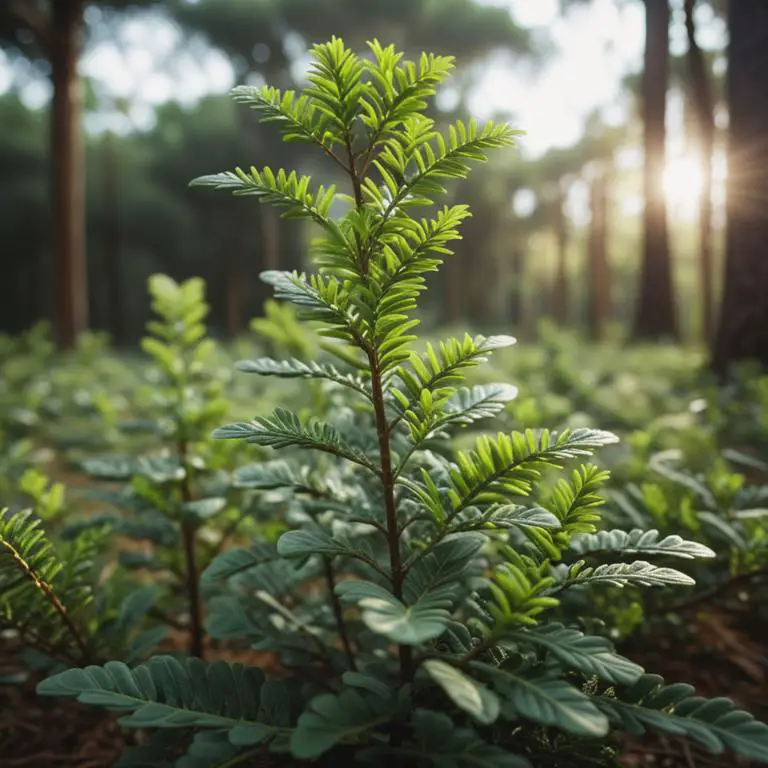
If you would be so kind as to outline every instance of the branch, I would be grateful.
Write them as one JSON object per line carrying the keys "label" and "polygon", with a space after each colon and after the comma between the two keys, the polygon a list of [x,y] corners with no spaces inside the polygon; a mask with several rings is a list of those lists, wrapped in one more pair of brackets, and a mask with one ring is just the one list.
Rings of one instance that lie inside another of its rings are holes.
{"label": "branch", "polygon": [[357,666],[344,620],[340,601],[335,591],[335,578],[331,559],[324,556],[324,570],[330,598],[337,627],[349,664],[352,670],[357,670]]}

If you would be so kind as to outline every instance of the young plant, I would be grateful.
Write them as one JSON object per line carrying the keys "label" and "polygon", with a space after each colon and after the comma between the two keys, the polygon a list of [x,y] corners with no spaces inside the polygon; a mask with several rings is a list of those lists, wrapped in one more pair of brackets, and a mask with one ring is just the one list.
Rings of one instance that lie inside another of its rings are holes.
{"label": "young plant", "polygon": [[[447,181],[464,178],[488,151],[513,146],[516,132],[505,125],[456,122],[443,134],[424,113],[427,100],[452,69],[451,58],[425,54],[414,64],[392,48],[370,43],[370,58],[359,57],[336,38],[315,48],[309,86],[300,96],[269,87],[236,89],[236,96],[282,130],[287,140],[314,143],[345,177],[350,195],[289,171],[251,168],[197,179],[197,185],[222,188],[280,206],[288,217],[308,220],[320,231],[311,248],[319,273],[267,272],[263,278],[338,344],[345,367],[318,362],[262,359],[240,365],[241,370],[271,376],[322,380],[345,391],[347,400],[325,419],[302,419],[286,409],[217,429],[215,436],[285,450],[286,460],[252,468],[238,477],[255,489],[292,493],[291,529],[277,540],[223,553],[207,570],[203,580],[220,584],[224,593],[207,621],[212,635],[245,638],[259,651],[270,651],[286,669],[269,681],[256,667],[159,657],[133,670],[119,663],[68,670],[41,683],[40,694],[72,697],[123,713],[122,724],[155,733],[142,753],[143,764],[160,764],[168,757],[163,732],[186,735],[187,756],[178,765],[296,764],[301,763],[441,766],[445,768],[616,765],[610,733],[622,729],[639,735],[649,727],[695,739],[715,753],[729,748],[768,763],[768,729],[726,699],[703,701],[686,685],[668,685],[616,653],[609,642],[552,620],[562,591],[603,584],[657,586],[692,582],[678,570],[625,559],[595,567],[562,561],[574,541],[594,536],[604,472],[580,460],[617,439],[611,433],[590,429],[481,435],[470,450],[455,453],[449,438],[455,431],[500,413],[515,391],[507,385],[461,388],[464,373],[513,340],[507,337],[451,339],[418,351],[416,308],[428,274],[440,266],[469,211],[465,205],[430,208]],[[663,553],[691,558],[703,553],[697,544],[682,541],[643,550],[643,557]],[[543,474],[577,462],[556,484],[543,507]],[[337,218],[331,214],[336,202],[348,208]],[[628,541],[620,556],[637,551]]]}
{"label": "young plant", "polygon": [[[213,349],[213,342],[207,338],[204,320],[208,312],[202,279],[192,279],[179,285],[166,275],[154,275],[148,283],[156,318],[148,323],[149,334],[141,345],[154,363],[152,395],[144,419],[126,425],[130,431],[149,431],[160,443],[163,451],[133,457],[117,456],[97,457],[83,461],[83,469],[95,479],[128,482],[127,490],[99,495],[132,515],[123,517],[109,516],[103,520],[111,524],[115,533],[153,547],[149,554],[142,550],[122,553],[121,561],[125,566],[170,574],[169,595],[183,594],[185,606],[181,610],[188,615],[189,650],[192,656],[202,657],[204,652],[204,633],[199,575],[217,548],[205,547],[200,535],[203,527],[229,514],[228,485],[221,489],[202,454],[211,429],[228,412],[228,404],[220,397],[222,384],[207,368]],[[184,626],[172,617],[167,617],[175,627]],[[234,526],[241,517],[235,513]],[[87,525],[87,521],[80,521],[77,526]]]}

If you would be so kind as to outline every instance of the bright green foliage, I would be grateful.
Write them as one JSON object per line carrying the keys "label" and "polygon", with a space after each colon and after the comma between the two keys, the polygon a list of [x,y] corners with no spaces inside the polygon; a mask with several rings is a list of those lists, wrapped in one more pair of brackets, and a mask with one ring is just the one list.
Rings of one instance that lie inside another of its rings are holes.
{"label": "bright green foliage", "polygon": [[40,518],[31,509],[12,513],[6,510],[0,513],[0,629],[16,633],[22,645],[22,657],[34,651],[37,655],[36,665],[46,668],[107,659],[114,654],[122,654],[126,659],[139,658],[157,641],[157,633],[142,633],[143,621],[156,596],[154,589],[140,589],[123,596],[117,583],[108,585],[98,584],[98,564],[106,543],[107,531],[104,527],[89,527],[67,541],[57,542],[55,547],[42,527]]}
{"label": "bright green foliage", "polygon": [[27,510],[12,514],[5,510],[0,515],[0,604],[2,611],[0,619],[5,626],[13,627],[33,646],[38,638],[43,647],[53,656],[61,654],[79,661],[88,659],[90,652],[81,624],[83,611],[87,609],[93,598],[91,586],[84,578],[99,542],[96,538],[91,541],[90,552],[83,548],[77,554],[80,573],[72,571],[56,556],[37,519]]}
{"label": "bright green foliage", "polygon": [[[154,275],[148,282],[156,317],[147,324],[149,333],[141,345],[154,364],[152,393],[141,422],[128,423],[129,429],[151,433],[156,444],[136,458],[120,455],[90,457],[81,464],[93,479],[124,482],[124,490],[99,495],[123,513],[106,519],[114,533],[151,547],[150,554],[137,554],[135,550],[121,553],[121,564],[128,569],[169,574],[161,581],[170,583],[166,595],[171,614],[189,612],[190,645],[195,655],[202,655],[203,626],[202,603],[198,584],[200,573],[236,529],[243,515],[230,504],[238,493],[231,491],[229,482],[214,482],[216,475],[208,448],[210,431],[229,409],[221,394],[224,381],[210,373],[215,351],[214,343],[206,337],[204,321],[208,312],[202,280],[194,279],[178,284],[165,275]],[[203,547],[199,537],[204,529],[213,535],[213,546]]]}
{"label": "bright green foliage", "polygon": [[[512,146],[516,132],[504,125],[457,122],[442,133],[422,109],[453,66],[449,58],[424,55],[417,63],[406,62],[393,48],[371,43],[371,57],[358,57],[337,38],[314,48],[308,87],[300,97],[270,88],[237,90],[237,98],[249,102],[288,139],[312,143],[347,175],[349,196],[284,169],[239,170],[199,178],[197,184],[225,189],[282,207],[284,216],[310,221],[319,234],[312,247],[317,274],[267,272],[263,278],[340,350],[341,369],[309,360],[241,362],[239,369],[268,376],[321,380],[336,396],[324,414],[301,415],[281,407],[271,414],[217,428],[215,437],[282,450],[285,461],[241,470],[233,481],[268,500],[277,495],[285,501],[287,530],[279,538],[222,554],[204,573],[213,595],[205,628],[216,640],[246,639],[255,650],[272,652],[296,682],[298,707],[289,706],[285,683],[276,683],[267,707],[260,673],[190,661],[186,668],[160,657],[132,672],[121,665],[67,671],[42,683],[41,692],[131,712],[122,722],[131,727],[207,729],[228,739],[205,742],[212,765],[244,763],[257,743],[279,760],[287,753],[300,762],[324,757],[335,764],[391,765],[403,757],[418,765],[457,766],[614,765],[611,730],[644,726],[693,735],[715,752],[726,746],[762,758],[768,748],[768,726],[745,720],[726,699],[701,704],[678,694],[666,699],[643,688],[644,669],[616,653],[610,642],[558,621],[559,602],[570,593],[608,585],[686,585],[693,580],[681,571],[645,560],[659,554],[710,555],[708,548],[651,533],[603,536],[594,546],[600,486],[608,476],[583,460],[618,441],[614,434],[593,428],[510,431],[476,438],[468,450],[456,451],[452,434],[500,414],[517,393],[505,384],[463,388],[465,374],[512,338],[467,337],[418,350],[416,304],[429,273],[439,268],[469,211],[463,206],[434,209],[433,201],[491,150]],[[176,375],[171,353],[154,348],[171,379]],[[594,566],[585,559],[596,547],[615,559]],[[154,472],[176,483],[172,465],[156,463]],[[160,743],[150,756],[158,763],[163,756]],[[196,739],[186,758],[203,749]]]}

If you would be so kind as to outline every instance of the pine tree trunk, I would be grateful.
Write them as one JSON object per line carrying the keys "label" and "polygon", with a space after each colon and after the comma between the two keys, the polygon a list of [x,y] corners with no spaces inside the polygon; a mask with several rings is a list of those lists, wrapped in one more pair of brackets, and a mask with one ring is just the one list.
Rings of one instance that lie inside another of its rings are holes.
{"label": "pine tree trunk", "polygon": [[674,300],[672,268],[668,237],[667,209],[662,182],[666,158],[665,139],[666,99],[669,75],[668,51],[669,47],[669,13],[668,0],[645,0],[646,20],[646,38],[643,75],[644,169],[643,181],[645,202],[643,220],[644,233],[640,282],[635,319],[635,336],[646,339],[677,338],[678,334]]}
{"label": "pine tree trunk", "polygon": [[523,290],[524,268],[524,252],[522,244],[517,244],[513,246],[510,258],[511,264],[512,289],[509,297],[508,312],[509,322],[513,328],[517,328],[521,327],[523,320]]}
{"label": "pine tree trunk", "polygon": [[730,40],[726,84],[729,107],[728,168],[726,216],[726,243],[724,296],[713,354],[712,366],[722,377],[728,373],[733,363],[748,359],[756,360],[768,368],[768,217],[765,210],[768,197],[768,105],[766,98],[765,74],[768,69],[768,2],[730,2],[728,18]]}
{"label": "pine tree trunk", "polygon": [[55,327],[59,344],[63,348],[72,347],[80,333],[88,328],[87,274],[85,248],[84,169],[80,119],[81,115],[81,93],[77,67],[82,45],[83,25],[83,0],[56,0],[52,5],[52,18],[50,30],[50,58],[53,95],[51,119],[52,219],[52,244],[55,266]]}
{"label": "pine tree trunk", "polygon": [[246,323],[246,289],[247,277],[244,272],[245,254],[245,234],[247,230],[243,227],[239,227],[234,239],[234,245],[226,254],[225,277],[225,291],[227,327],[228,338],[234,339],[244,334]]}
{"label": "pine tree trunk", "polygon": [[261,210],[262,211],[263,253],[263,266],[264,270],[276,270],[280,269],[280,220],[278,215],[273,209],[263,206]]}
{"label": "pine tree trunk", "polygon": [[569,299],[567,267],[568,233],[564,208],[565,202],[564,192],[562,185],[558,183],[556,200],[553,211],[553,227],[556,243],[556,271],[552,295],[552,312],[554,320],[561,326],[567,326],[569,314]]}
{"label": "pine tree trunk", "polygon": [[694,17],[695,0],[685,0],[686,27],[689,45],[687,54],[691,85],[691,95],[697,117],[700,144],[699,151],[703,176],[699,204],[699,256],[702,308],[702,333],[707,344],[712,341],[714,297],[713,292],[712,195],[713,181],[713,160],[715,133],[713,97],[709,75],[703,54],[696,41]]}
{"label": "pine tree trunk", "polygon": [[591,339],[598,341],[603,338],[606,323],[610,317],[611,307],[611,276],[607,250],[607,181],[606,174],[602,169],[592,181],[590,193],[591,219],[588,242],[588,285],[587,308],[588,329]]}
{"label": "pine tree trunk", "polygon": [[115,136],[108,130],[103,136],[102,153],[103,183],[102,187],[104,219],[103,259],[109,305],[108,309],[109,327],[114,343],[119,346],[125,343],[125,319],[124,290],[120,257],[120,216],[118,194],[118,173],[115,142]]}

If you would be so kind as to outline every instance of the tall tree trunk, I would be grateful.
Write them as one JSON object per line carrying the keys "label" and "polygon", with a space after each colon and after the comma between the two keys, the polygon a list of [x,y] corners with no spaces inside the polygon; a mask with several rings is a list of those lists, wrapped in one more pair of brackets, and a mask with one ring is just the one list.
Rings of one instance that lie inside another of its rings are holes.
{"label": "tall tree trunk", "polygon": [[710,78],[703,54],[697,43],[694,19],[695,0],[686,0],[684,4],[688,45],[687,56],[690,76],[691,96],[697,118],[700,144],[699,150],[702,173],[702,184],[699,203],[699,241],[700,273],[702,305],[702,331],[706,343],[711,343],[713,331],[713,310],[714,306],[713,283],[712,204],[714,142],[715,138],[714,107]]}
{"label": "tall tree trunk", "polygon": [[741,1],[729,3],[728,22],[730,37],[726,84],[729,108],[728,164],[726,214],[726,246],[724,295],[713,353],[712,367],[722,376],[727,374],[734,362],[753,358],[768,368],[768,217],[765,212],[768,198],[768,102],[765,98],[765,74],[768,69],[768,3]]}
{"label": "tall tree trunk", "polygon": [[275,210],[265,206],[261,206],[263,234],[263,268],[266,270],[276,270],[280,268],[280,220],[278,215]]}
{"label": "tall tree trunk", "polygon": [[50,56],[53,99],[51,114],[52,221],[52,243],[55,265],[55,324],[58,341],[61,347],[68,348],[74,345],[78,335],[88,328],[87,274],[85,250],[84,168],[81,129],[81,92],[77,66],[82,46],[83,24],[83,0],[56,0],[52,5],[50,36]]}
{"label": "tall tree trunk", "polygon": [[610,315],[612,298],[611,293],[611,276],[607,250],[607,172],[602,168],[593,179],[590,189],[591,220],[588,241],[588,280],[587,313],[588,330],[591,338],[599,342],[603,337],[606,323]]}
{"label": "tall tree trunk", "polygon": [[233,339],[242,335],[245,331],[246,319],[246,286],[249,281],[244,269],[246,245],[248,240],[246,227],[240,226],[235,234],[233,244],[226,254],[225,275],[225,289],[227,332],[229,338]]}
{"label": "tall tree trunk", "polygon": [[518,328],[522,325],[523,319],[523,290],[524,268],[524,252],[522,243],[517,243],[513,245],[510,257],[511,267],[512,289],[509,296],[508,313],[509,324],[514,328]]}
{"label": "tall tree trunk", "polygon": [[556,243],[556,271],[552,295],[552,313],[555,320],[561,326],[567,326],[569,314],[569,299],[567,269],[568,232],[564,208],[565,202],[565,196],[562,182],[557,183],[557,194],[553,210],[553,227]]}
{"label": "tall tree trunk", "polygon": [[125,315],[124,290],[120,256],[120,215],[118,195],[118,173],[115,140],[114,134],[108,131],[104,134],[102,146],[102,187],[104,218],[103,259],[109,305],[108,309],[109,327],[114,343],[119,346],[125,343]]}
{"label": "tall tree trunk", "polygon": [[645,156],[643,180],[645,201],[643,220],[644,237],[639,291],[635,319],[635,336],[646,339],[677,338],[677,322],[674,303],[673,281],[668,236],[667,210],[662,181],[666,158],[665,139],[666,97],[668,88],[669,68],[668,56],[669,42],[669,13],[668,0],[645,0],[646,36],[642,90],[643,97],[644,145]]}

